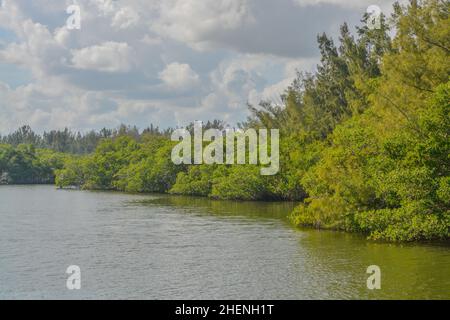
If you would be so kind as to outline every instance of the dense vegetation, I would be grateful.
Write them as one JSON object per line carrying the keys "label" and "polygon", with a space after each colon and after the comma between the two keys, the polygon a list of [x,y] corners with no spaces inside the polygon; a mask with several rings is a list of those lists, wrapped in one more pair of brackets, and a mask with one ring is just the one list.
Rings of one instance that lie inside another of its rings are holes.
{"label": "dense vegetation", "polygon": [[62,169],[68,156],[64,154],[55,152],[47,149],[36,149],[32,144],[21,144],[16,147],[5,144],[0,144],[0,184],[47,184],[54,183],[55,178],[54,175],[55,170]]}
{"label": "dense vegetation", "polygon": [[[239,126],[243,128],[279,128],[281,136],[280,149],[280,172],[274,176],[262,176],[256,165],[174,165],[170,158],[173,143],[167,133],[151,130],[141,133],[129,129],[107,134],[93,133],[98,144],[94,152],[88,155],[67,157],[63,169],[56,165],[56,184],[61,187],[76,185],[88,189],[105,189],[135,192],[166,192],[226,199],[264,200],[271,199],[303,201],[290,216],[292,223],[299,225],[366,233],[372,239],[403,241],[449,238],[450,218],[450,104],[450,62],[449,55],[450,45],[449,4],[446,0],[413,1],[406,7],[394,5],[394,14],[389,21],[383,17],[380,29],[370,30],[365,26],[358,28],[356,36],[351,34],[346,24],[342,25],[338,45],[324,34],[317,37],[322,60],[315,74],[300,74],[283,96],[284,106],[276,106],[264,101],[257,107],[250,106],[251,116]],[[224,123],[215,121],[207,126],[223,129]],[[88,147],[79,153],[89,152]]]}

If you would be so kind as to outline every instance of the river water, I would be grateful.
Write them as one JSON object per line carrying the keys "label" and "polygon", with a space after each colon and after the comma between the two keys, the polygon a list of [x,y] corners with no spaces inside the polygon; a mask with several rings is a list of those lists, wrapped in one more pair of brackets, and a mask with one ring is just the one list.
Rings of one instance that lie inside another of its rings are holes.
{"label": "river water", "polygon": [[[56,189],[52,186],[34,186],[0,186],[0,299],[275,299],[416,299],[425,298],[450,299],[450,247],[448,243],[419,244],[392,244],[367,241],[361,236],[336,232],[294,229],[285,218],[294,205],[290,203],[216,201],[200,198],[160,195],[132,195],[110,192],[94,192]],[[81,290],[68,290],[66,270],[73,264],[81,269]],[[366,283],[369,276],[366,272],[369,265],[378,265],[381,271],[381,290],[369,290]]]}

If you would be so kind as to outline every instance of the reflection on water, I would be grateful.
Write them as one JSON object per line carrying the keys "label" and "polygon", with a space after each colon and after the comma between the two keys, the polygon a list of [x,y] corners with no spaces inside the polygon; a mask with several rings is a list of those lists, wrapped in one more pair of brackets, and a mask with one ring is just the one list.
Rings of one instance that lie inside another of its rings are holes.
{"label": "reflection on water", "polygon": [[167,207],[171,207],[177,210],[183,210],[188,213],[229,217],[230,218],[234,216],[243,219],[269,219],[286,220],[287,214],[295,208],[295,203],[291,202],[267,202],[245,201],[233,201],[215,200],[199,197],[159,195],[157,197],[143,200],[143,199],[136,200],[131,203],[138,205]]}
{"label": "reflection on water", "polygon": [[[19,298],[52,298],[175,299],[179,298],[194,299],[293,299],[424,298],[450,298],[450,248],[448,244],[410,244],[404,245],[369,242],[359,235],[311,230],[298,230],[291,227],[285,218],[294,203],[217,201],[201,198],[160,195],[129,195],[118,193],[56,190],[49,186],[0,186],[0,299]],[[82,273],[82,288],[78,291],[67,291],[65,270],[70,265],[79,265]],[[374,264],[380,266],[382,274],[382,290],[371,291],[366,288],[366,267]]]}

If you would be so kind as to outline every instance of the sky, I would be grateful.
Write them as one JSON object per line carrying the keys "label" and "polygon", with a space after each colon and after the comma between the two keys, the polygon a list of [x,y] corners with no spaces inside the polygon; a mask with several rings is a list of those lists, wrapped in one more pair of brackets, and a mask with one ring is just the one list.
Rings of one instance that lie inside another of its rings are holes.
{"label": "sky", "polygon": [[[317,34],[324,32],[336,38],[340,24],[346,21],[352,29],[357,25],[369,5],[378,5],[384,13],[390,13],[393,1],[389,0],[138,0],[0,0],[0,134],[6,134],[25,124],[30,125],[36,132],[67,127],[73,130],[84,131],[106,127],[111,128],[124,124],[135,125],[142,129],[152,123],[163,128],[185,125],[195,120],[221,119],[232,125],[245,119],[248,114],[247,102],[256,106],[261,99],[280,103],[279,97],[295,77],[297,71],[314,71],[319,60],[316,39]],[[75,3],[80,9],[80,29],[68,29],[66,8]]]}

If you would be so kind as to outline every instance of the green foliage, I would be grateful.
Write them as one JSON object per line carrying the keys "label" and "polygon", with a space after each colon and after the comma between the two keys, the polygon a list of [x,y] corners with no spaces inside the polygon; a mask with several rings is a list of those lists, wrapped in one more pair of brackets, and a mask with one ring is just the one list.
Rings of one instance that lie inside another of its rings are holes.
{"label": "green foliage", "polygon": [[80,187],[85,185],[86,179],[87,168],[88,158],[83,159],[79,157],[72,157],[66,159],[65,163],[63,168],[55,171],[55,185],[62,188],[74,186]]}
{"label": "green foliage", "polygon": [[428,240],[442,238],[447,238],[449,234],[450,217],[448,213],[437,213],[430,205],[423,201],[412,201],[399,208],[374,210],[356,213],[355,218],[355,222],[362,231],[370,234],[370,238],[376,240],[384,239],[392,241]]}
{"label": "green foliage", "polygon": [[421,111],[417,131],[413,130],[398,132],[383,140],[378,139],[366,119],[361,118],[347,122],[335,130],[333,136],[333,145],[326,149],[320,162],[305,175],[303,182],[310,196],[306,205],[299,206],[290,217],[295,224],[366,232],[373,239],[386,239],[394,241],[406,241],[424,239],[445,238],[449,236],[450,217],[449,192],[449,158],[450,146],[449,142],[450,124],[449,118],[450,84],[439,86],[436,93],[429,101],[429,106]]}
{"label": "green foliage", "polygon": [[170,191],[170,193],[175,194],[179,194],[199,196],[208,196],[211,194],[213,182],[212,179],[214,172],[216,166],[206,165],[200,165],[196,166],[190,166],[187,172],[180,172],[177,177],[175,184]]}
{"label": "green foliage", "polygon": [[86,189],[117,190],[131,192],[167,192],[175,182],[177,175],[184,167],[174,165],[171,159],[172,142],[163,137],[151,136],[144,137],[143,141],[139,143],[131,136],[122,136],[113,139],[104,139],[97,148],[93,155],[82,157],[74,157],[66,162],[64,169],[56,172],[57,177],[56,184],[61,187],[77,186]]}
{"label": "green foliage", "polygon": [[144,191],[149,192],[168,192],[175,183],[176,179],[178,173],[185,169],[183,166],[178,166],[173,163],[171,159],[171,152],[174,145],[171,141],[167,141],[160,149],[159,147],[152,160],[151,158],[146,162],[148,170],[144,171],[143,181]]}
{"label": "green foliage", "polygon": [[63,167],[66,156],[62,154],[54,152],[50,150],[35,149],[33,145],[20,144],[16,147],[4,144],[0,144],[0,184],[39,184],[54,183],[54,172],[55,170]]}
{"label": "green foliage", "polygon": [[363,232],[375,240],[405,241],[449,238],[450,226],[449,186],[450,140],[450,93],[448,47],[450,28],[448,14],[449,3],[431,1],[415,2],[404,8],[397,6],[394,18],[397,33],[393,43],[393,50],[387,51],[382,58],[380,78],[372,80],[367,92],[368,107],[359,115],[354,115],[336,126],[329,137],[330,145],[323,150],[319,161],[308,170],[302,179],[302,184],[308,194],[309,198],[291,214],[290,218],[296,224]]}
{"label": "green foliage", "polygon": [[215,198],[224,199],[253,200],[264,199],[268,193],[264,179],[264,177],[260,175],[260,168],[256,166],[246,165],[235,165],[215,175],[211,193],[211,197]]}

